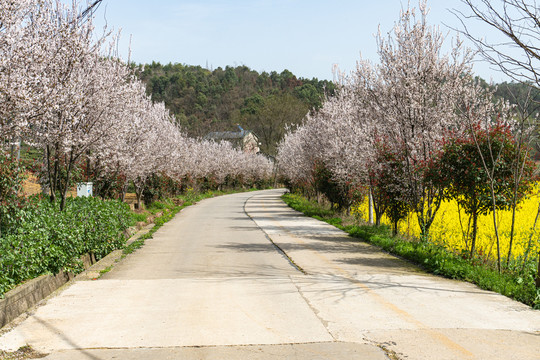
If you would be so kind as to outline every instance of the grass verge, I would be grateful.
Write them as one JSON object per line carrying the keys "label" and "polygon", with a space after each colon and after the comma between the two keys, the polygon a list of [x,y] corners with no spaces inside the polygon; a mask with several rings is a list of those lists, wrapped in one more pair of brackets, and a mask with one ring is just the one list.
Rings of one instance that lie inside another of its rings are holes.
{"label": "grass verge", "polygon": [[432,243],[427,243],[403,238],[398,236],[393,237],[388,226],[355,225],[355,224],[343,225],[344,219],[334,210],[325,208],[299,195],[289,193],[282,196],[283,201],[292,208],[314,218],[324,221],[345,231],[351,236],[379,247],[385,251],[415,263],[428,272],[448,278],[467,281],[473,283],[486,290],[494,291],[528,305],[536,309],[540,309],[540,290],[535,285],[535,277],[536,271],[535,266],[526,267],[524,271],[508,271],[499,273],[487,264],[478,263],[475,259],[469,260],[442,247]]}

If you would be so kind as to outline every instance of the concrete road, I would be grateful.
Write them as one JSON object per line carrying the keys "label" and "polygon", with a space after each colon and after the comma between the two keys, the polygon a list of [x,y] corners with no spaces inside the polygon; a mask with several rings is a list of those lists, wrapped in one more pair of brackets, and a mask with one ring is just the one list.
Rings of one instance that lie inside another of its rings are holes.
{"label": "concrete road", "polygon": [[349,238],[337,229],[294,212],[279,200],[280,191],[273,190],[225,196],[206,200],[184,210],[174,219],[161,228],[145,246],[125,259],[97,281],[78,281],[40,307],[23,322],[0,337],[0,349],[11,350],[27,344],[55,359],[377,359],[540,359],[540,313],[499,295],[481,290],[471,285],[426,275],[407,263]]}

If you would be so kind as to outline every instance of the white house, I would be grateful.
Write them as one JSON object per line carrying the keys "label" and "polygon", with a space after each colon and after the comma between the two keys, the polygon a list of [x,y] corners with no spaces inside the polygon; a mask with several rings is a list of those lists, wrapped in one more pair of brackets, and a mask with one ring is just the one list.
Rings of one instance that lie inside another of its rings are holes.
{"label": "white house", "polygon": [[208,140],[221,141],[227,141],[231,143],[235,147],[241,149],[245,152],[255,154],[260,151],[259,144],[259,140],[257,136],[253,132],[248,130],[244,130],[240,125],[238,125],[239,131],[211,132],[207,134],[204,138]]}

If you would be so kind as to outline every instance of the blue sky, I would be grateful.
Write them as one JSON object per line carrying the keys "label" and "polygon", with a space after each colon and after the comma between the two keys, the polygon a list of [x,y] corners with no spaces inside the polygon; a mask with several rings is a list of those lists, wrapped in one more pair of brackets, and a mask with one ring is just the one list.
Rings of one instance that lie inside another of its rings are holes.
{"label": "blue sky", "polygon": [[[131,35],[131,60],[140,63],[155,61],[217,67],[244,65],[258,71],[280,71],[287,69],[301,77],[325,79],[332,80],[332,66],[337,63],[342,71],[352,71],[359,56],[377,62],[375,34],[380,23],[382,33],[389,32],[398,19],[401,7],[407,4],[406,0],[223,0],[157,0],[153,1],[131,0],[104,0],[96,15],[96,27],[102,27],[106,20],[109,27],[122,30],[121,54],[126,59],[129,40]],[[459,27],[459,21],[448,9],[467,9],[459,0],[430,0],[427,5],[431,8],[428,22],[455,37],[455,32],[444,26]],[[499,82],[507,79],[481,62],[476,62],[474,71],[487,80]],[[473,26],[472,30],[489,39],[497,39],[499,35],[483,27]],[[418,1],[410,1],[415,6]]]}

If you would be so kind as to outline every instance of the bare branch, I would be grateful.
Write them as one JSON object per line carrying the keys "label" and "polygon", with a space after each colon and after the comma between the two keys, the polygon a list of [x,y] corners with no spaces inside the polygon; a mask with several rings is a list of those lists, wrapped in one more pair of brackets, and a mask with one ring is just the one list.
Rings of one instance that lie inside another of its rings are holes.
{"label": "bare branch", "polygon": [[[482,57],[515,81],[522,82],[540,88],[540,76],[539,72],[540,66],[540,21],[539,10],[535,1],[519,0],[501,0],[497,2],[485,0],[478,2],[470,0],[461,0],[471,11],[470,15],[454,9],[452,13],[461,21],[462,29],[457,29],[474,43]],[[477,21],[483,23],[496,30],[507,38],[508,42],[498,43],[490,42],[476,34],[472,33],[466,23],[472,21]],[[519,49],[522,55],[515,55],[508,49]],[[501,4],[497,8],[496,3]]]}

